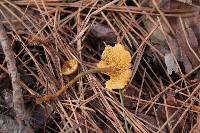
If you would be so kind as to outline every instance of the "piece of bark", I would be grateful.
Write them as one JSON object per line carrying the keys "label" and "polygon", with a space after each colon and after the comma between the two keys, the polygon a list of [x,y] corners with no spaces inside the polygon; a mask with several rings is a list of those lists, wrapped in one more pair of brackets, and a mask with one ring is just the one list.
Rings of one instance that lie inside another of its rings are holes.
{"label": "piece of bark", "polygon": [[5,89],[11,88],[10,87],[10,80],[9,75],[5,73],[1,73],[0,76],[0,92],[4,90]]}
{"label": "piece of bark", "polygon": [[23,117],[24,111],[24,104],[22,92],[21,88],[18,82],[19,82],[20,77],[19,76],[16,65],[16,61],[15,60],[13,50],[12,52],[11,41],[10,43],[6,34],[6,32],[2,24],[0,22],[0,39],[1,45],[5,55],[5,59],[7,63],[7,66],[11,79],[13,91],[13,95],[14,111],[15,109],[17,119],[20,121],[24,119]]}
{"label": "piece of bark", "polygon": [[35,132],[31,129],[26,127],[20,128],[20,127],[17,121],[8,116],[2,115],[0,115],[0,132],[3,133],[31,133]]}
{"label": "piece of bark", "polygon": [[12,92],[8,89],[4,89],[1,94],[3,97],[5,103],[7,107],[12,108],[13,108],[12,94]]}
{"label": "piece of bark", "polygon": [[13,91],[13,108],[15,112],[16,116],[16,120],[18,123],[20,129],[21,127],[21,130],[26,127],[25,126],[24,124],[25,116],[26,112],[24,106],[24,101],[22,92],[21,87],[19,83],[20,76],[17,70],[15,56],[14,58],[14,53],[11,46],[11,42],[10,42],[3,25],[4,24],[0,23],[0,41],[3,51],[5,55],[5,59],[7,63],[8,72],[9,72],[11,80]]}

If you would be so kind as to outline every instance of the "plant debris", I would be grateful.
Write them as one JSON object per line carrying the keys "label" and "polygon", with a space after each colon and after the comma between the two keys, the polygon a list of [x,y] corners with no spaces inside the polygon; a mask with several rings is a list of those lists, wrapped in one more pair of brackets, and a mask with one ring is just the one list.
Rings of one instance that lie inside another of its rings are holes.
{"label": "plant debris", "polygon": [[200,89],[200,2],[195,0],[94,0],[2,0],[0,3],[0,114],[0,132],[9,133],[13,132],[17,133],[42,132],[53,133],[62,132],[93,133],[100,132],[111,133],[116,132],[123,133],[127,132],[134,133],[136,132],[141,133],[159,132],[166,133],[198,133],[200,129]]}

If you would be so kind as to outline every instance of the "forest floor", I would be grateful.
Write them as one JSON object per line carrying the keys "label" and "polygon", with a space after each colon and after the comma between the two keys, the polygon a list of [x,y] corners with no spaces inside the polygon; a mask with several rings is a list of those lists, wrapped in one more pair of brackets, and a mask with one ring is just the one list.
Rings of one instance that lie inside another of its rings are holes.
{"label": "forest floor", "polygon": [[7,133],[27,133],[40,132],[55,133],[59,132],[66,133],[101,133],[179,133],[200,133],[200,26],[200,2],[192,0],[100,0],[0,0],[0,132]]}

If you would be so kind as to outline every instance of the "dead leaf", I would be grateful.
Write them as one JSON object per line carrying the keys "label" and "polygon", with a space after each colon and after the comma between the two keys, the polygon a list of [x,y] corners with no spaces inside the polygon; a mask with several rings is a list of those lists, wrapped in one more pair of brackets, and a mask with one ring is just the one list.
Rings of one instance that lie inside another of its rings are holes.
{"label": "dead leaf", "polygon": [[[187,38],[184,36],[184,31],[183,31],[183,28],[181,27],[181,24],[180,21],[178,19],[176,20],[171,21],[171,24],[173,28],[175,29],[175,32],[176,32],[175,38],[176,38],[178,46],[179,47],[180,51],[179,52],[181,56],[181,60],[180,61],[182,61],[184,65],[185,71],[186,73],[190,72],[192,70],[192,68],[195,68],[196,66],[198,66],[199,63],[193,52],[190,50],[189,46],[192,48],[195,48],[193,49],[194,51],[196,51],[196,53],[198,48],[197,48],[197,43],[198,43],[197,40],[193,32],[189,27],[187,31],[186,28],[184,27],[186,31],[186,33],[189,33],[190,35],[187,34]],[[189,21],[186,18],[185,19],[183,19],[183,21],[184,23],[188,23],[187,21]],[[187,42],[186,39],[188,39],[189,42],[189,44],[187,44]],[[190,39],[189,37],[191,37]],[[194,50],[194,49],[196,49],[196,50]],[[188,46],[188,45],[190,45]],[[189,19],[189,18],[188,18]]]}
{"label": "dead leaf", "polygon": [[179,71],[177,63],[175,61],[174,57],[172,53],[169,53],[165,55],[165,63],[167,67],[167,71],[169,75],[170,74],[171,75],[173,71],[176,73],[180,72]]}
{"label": "dead leaf", "polygon": [[102,41],[105,41],[107,43],[117,43],[117,37],[111,28],[107,26],[100,23],[97,23],[97,22],[91,26],[90,32],[93,37]]}
{"label": "dead leaf", "polygon": [[177,1],[189,4],[192,4],[192,0],[177,0]]}
{"label": "dead leaf", "polygon": [[[153,43],[161,45],[166,45],[166,41],[165,37],[161,31],[161,30],[157,28],[153,33],[150,38]],[[148,19],[144,19],[144,20],[143,22],[145,27],[148,32],[148,33],[152,31],[155,26],[155,24],[153,23]],[[166,24],[164,23],[166,22],[161,21],[162,26],[164,30],[166,33],[167,35],[170,31]],[[156,17],[154,17],[154,21],[156,20]]]}

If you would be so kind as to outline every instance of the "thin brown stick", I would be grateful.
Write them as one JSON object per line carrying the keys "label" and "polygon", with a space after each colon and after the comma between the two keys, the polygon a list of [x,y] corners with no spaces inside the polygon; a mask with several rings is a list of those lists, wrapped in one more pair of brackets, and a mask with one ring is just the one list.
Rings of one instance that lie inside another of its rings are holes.
{"label": "thin brown stick", "polygon": [[7,62],[7,67],[10,74],[12,83],[13,91],[13,97],[14,109],[16,113],[18,120],[23,120],[24,110],[24,104],[23,97],[20,85],[18,83],[19,79],[19,75],[17,71],[16,62],[15,60],[13,50],[12,52],[11,41],[10,43],[6,34],[6,32],[1,22],[0,24],[0,39],[1,45],[5,55],[5,59]]}
{"label": "thin brown stick", "polygon": [[5,60],[7,61],[7,65],[8,71],[10,75],[12,84],[13,92],[13,103],[14,107],[13,107],[16,114],[16,119],[19,125],[19,128],[21,128],[21,131],[25,129],[24,128],[23,120],[25,120],[25,115],[24,115],[26,111],[25,110],[24,105],[24,101],[22,92],[21,87],[19,83],[20,82],[20,78],[19,74],[17,70],[16,63],[14,55],[14,52],[12,50],[11,43],[8,38],[5,30],[1,22],[0,24],[0,41],[3,51],[5,55]]}

